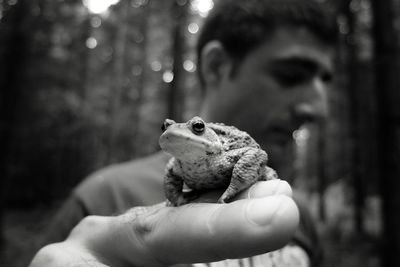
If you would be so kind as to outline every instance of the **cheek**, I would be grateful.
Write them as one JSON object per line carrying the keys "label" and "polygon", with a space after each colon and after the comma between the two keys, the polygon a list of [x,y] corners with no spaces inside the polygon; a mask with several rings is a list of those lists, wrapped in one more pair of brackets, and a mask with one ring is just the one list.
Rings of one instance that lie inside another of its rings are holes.
{"label": "cheek", "polygon": [[285,96],[283,91],[274,84],[268,77],[257,75],[249,75],[249,77],[237,79],[229,82],[223,86],[224,90],[221,91],[215,96],[213,108],[213,116],[216,120],[214,121],[219,121],[234,125],[247,131],[258,132],[260,127],[268,121],[274,116],[281,113],[282,108],[288,100]]}
{"label": "cheek", "polygon": [[222,100],[221,99],[221,104],[224,105],[224,109],[221,110],[221,113],[225,113],[229,117],[233,119],[240,120],[242,124],[254,124],[261,120],[270,114],[272,110],[276,108],[276,97],[273,96],[264,91],[260,90],[255,90],[255,88],[242,88],[242,89],[229,96]]}

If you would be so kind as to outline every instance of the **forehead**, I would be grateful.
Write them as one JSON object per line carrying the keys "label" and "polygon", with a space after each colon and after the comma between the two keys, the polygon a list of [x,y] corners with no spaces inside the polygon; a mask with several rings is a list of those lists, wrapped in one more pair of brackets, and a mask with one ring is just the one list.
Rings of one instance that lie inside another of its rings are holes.
{"label": "forehead", "polygon": [[327,70],[332,70],[333,66],[334,50],[334,45],[329,45],[321,41],[317,36],[307,29],[302,27],[280,27],[275,30],[271,36],[266,37],[265,41],[251,52],[248,54],[247,59],[251,60],[255,60],[261,63],[262,59],[267,62],[286,61],[294,60],[309,61],[314,63]]}

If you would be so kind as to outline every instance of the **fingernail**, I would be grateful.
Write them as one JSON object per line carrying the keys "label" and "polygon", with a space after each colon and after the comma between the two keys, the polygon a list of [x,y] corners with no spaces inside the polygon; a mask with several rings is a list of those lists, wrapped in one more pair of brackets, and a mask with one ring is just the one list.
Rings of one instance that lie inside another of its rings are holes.
{"label": "fingernail", "polygon": [[276,180],[276,185],[274,189],[274,194],[277,195],[282,194],[290,196],[292,195],[292,190],[290,186],[287,182],[288,181],[281,180],[277,179],[279,180]]}
{"label": "fingernail", "polygon": [[275,179],[277,180],[271,180],[270,183],[274,183],[273,191],[272,189],[273,194],[277,194],[280,193],[281,189],[282,189],[281,184],[282,186],[282,181],[279,179]]}
{"label": "fingernail", "polygon": [[248,204],[247,211],[246,215],[250,221],[260,226],[264,226],[270,224],[275,215],[277,211],[281,208],[285,198],[286,197],[278,195],[276,196],[267,197],[265,198],[255,199]]}
{"label": "fingernail", "polygon": [[278,194],[281,190],[281,180],[277,179],[276,180],[264,181],[254,185],[255,186],[250,187],[248,191],[247,198],[248,199],[264,196],[270,195],[274,195]]}
{"label": "fingernail", "polygon": [[248,191],[247,197],[248,199],[252,198],[256,198],[269,196],[278,195],[283,195],[292,196],[292,191],[290,186],[286,181],[277,179],[273,180],[260,182],[251,187]]}

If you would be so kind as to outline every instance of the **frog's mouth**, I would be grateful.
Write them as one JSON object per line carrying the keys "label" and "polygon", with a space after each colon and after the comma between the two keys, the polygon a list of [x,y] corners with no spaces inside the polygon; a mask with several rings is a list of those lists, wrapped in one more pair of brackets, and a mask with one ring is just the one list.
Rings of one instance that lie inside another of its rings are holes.
{"label": "frog's mouth", "polygon": [[202,137],[180,131],[175,131],[167,131],[162,134],[160,138],[160,145],[163,150],[178,158],[194,158],[208,156],[214,154],[220,153],[222,149],[222,145],[218,142],[212,142]]}

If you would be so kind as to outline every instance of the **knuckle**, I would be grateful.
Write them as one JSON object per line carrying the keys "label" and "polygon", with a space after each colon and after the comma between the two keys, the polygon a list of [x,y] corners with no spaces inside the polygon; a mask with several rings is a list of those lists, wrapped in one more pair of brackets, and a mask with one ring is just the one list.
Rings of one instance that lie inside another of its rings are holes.
{"label": "knuckle", "polygon": [[84,228],[93,228],[98,227],[98,226],[103,224],[104,222],[103,217],[94,215],[90,215],[90,216],[85,217],[78,225]]}
{"label": "knuckle", "polygon": [[154,212],[146,212],[144,213],[140,212],[131,222],[132,237],[139,249],[143,251],[143,255],[147,255],[148,259],[147,261],[151,262],[151,266],[169,266],[170,264],[165,256],[164,257],[159,248],[160,239],[157,235],[161,232],[157,228],[160,224],[159,211]]}
{"label": "knuckle", "polygon": [[149,218],[148,214],[140,214],[140,215],[136,217],[133,221],[132,226],[135,233],[136,234],[142,239],[140,240],[144,240],[147,235],[152,232],[153,228],[153,224]]}
{"label": "knuckle", "polygon": [[58,248],[57,249],[58,244],[52,244],[44,247],[39,250],[33,259],[30,266],[31,267],[49,266],[53,266],[57,261],[58,257],[56,253]]}
{"label": "knuckle", "polygon": [[107,219],[106,217],[100,216],[91,215],[84,218],[80,221],[78,225],[77,224],[70,234],[69,238],[76,239],[81,239],[88,235],[88,233],[90,233],[95,232],[100,230],[106,225]]}

